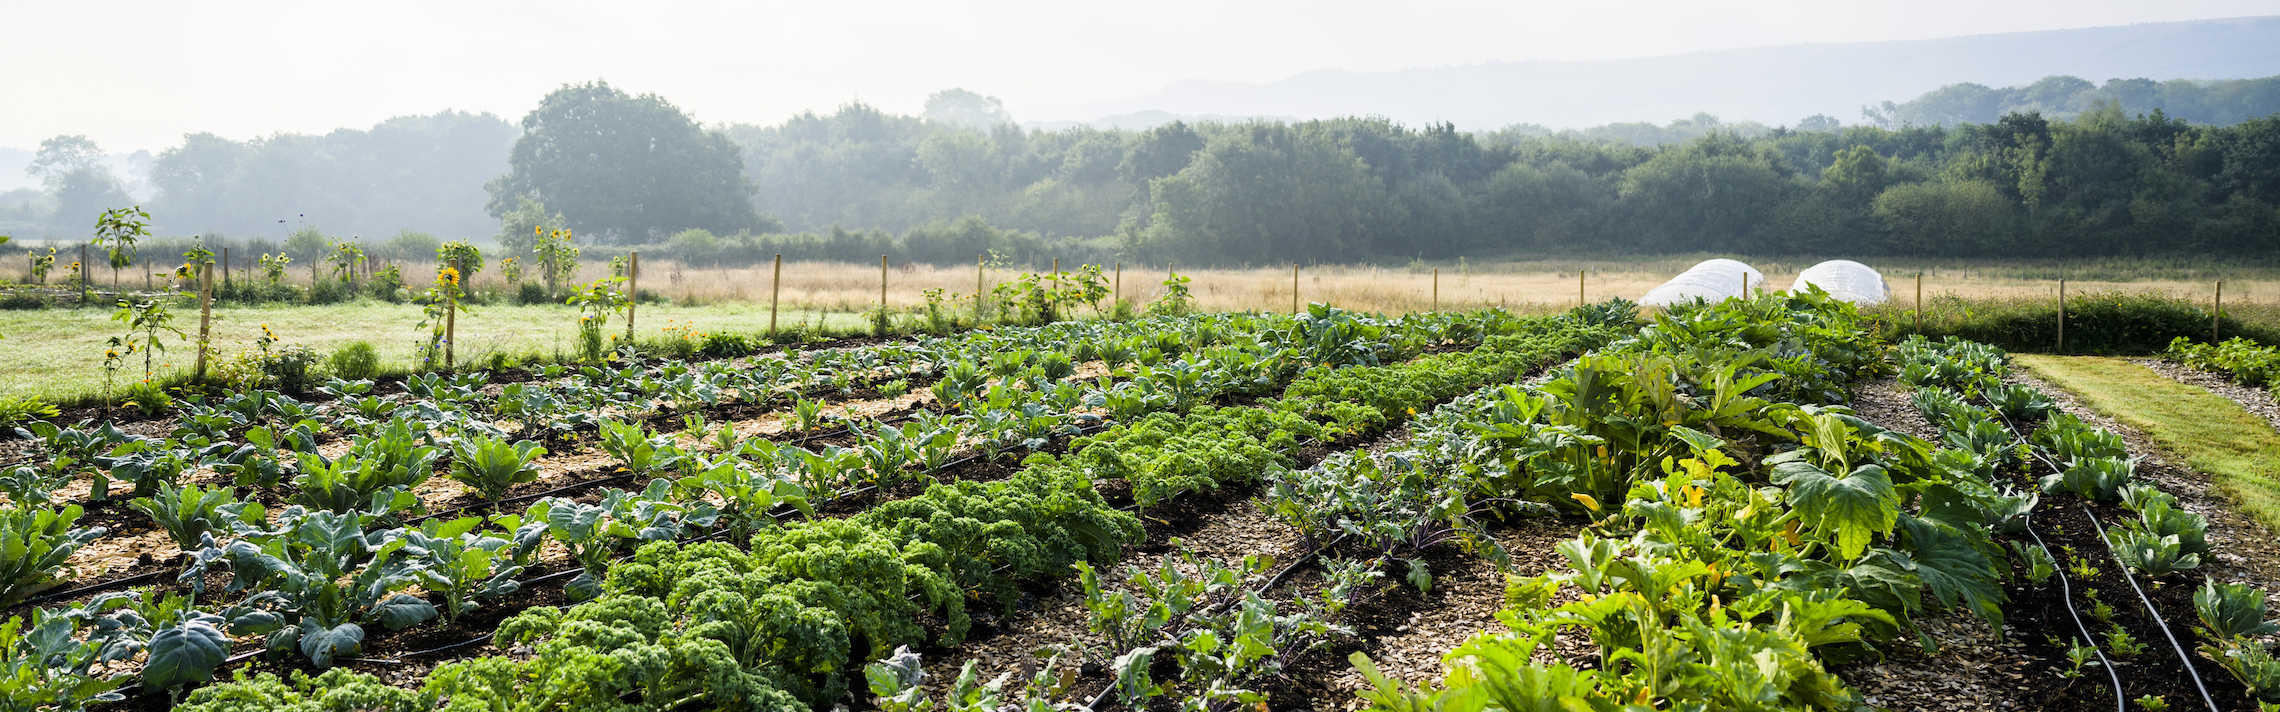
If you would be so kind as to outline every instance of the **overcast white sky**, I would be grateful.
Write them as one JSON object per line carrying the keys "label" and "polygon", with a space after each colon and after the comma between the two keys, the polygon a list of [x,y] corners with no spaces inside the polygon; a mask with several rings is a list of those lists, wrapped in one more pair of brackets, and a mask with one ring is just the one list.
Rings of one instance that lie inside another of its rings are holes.
{"label": "overcast white sky", "polygon": [[1261,83],[1317,68],[1372,70],[1527,59],[1601,59],[1762,45],[1902,39],[2280,13],[2280,0],[2030,0],[1910,0],[1899,2],[1665,0],[1522,2],[1336,0],[1088,2],[671,2],[416,0],[356,4],[298,1],[0,0],[0,145],[28,148],[57,133],[86,133],[115,153],[176,145],[185,132],[210,131],[232,138],[366,126],[390,116],[461,108],[517,119],[560,83],[602,78],[634,92],[660,92],[705,123],[775,123],[801,110],[823,110],[858,99],[891,111],[915,112],[931,91],[957,85],[1002,98],[1018,120],[1089,119],[1107,105],[1186,78]]}

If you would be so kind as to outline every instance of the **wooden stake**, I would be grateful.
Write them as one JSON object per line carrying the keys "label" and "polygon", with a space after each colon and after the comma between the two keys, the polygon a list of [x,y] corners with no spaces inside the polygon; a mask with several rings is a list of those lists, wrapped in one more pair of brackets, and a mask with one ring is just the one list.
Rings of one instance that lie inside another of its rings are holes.
{"label": "wooden stake", "polygon": [[2061,354],[2065,353],[2064,343],[2066,315],[2066,281],[2062,276],[2059,280],[2057,332],[2057,352]]}
{"label": "wooden stake", "polygon": [[197,350],[194,369],[194,383],[203,383],[206,377],[207,363],[207,354],[210,348],[211,304],[213,280],[213,265],[208,263],[199,265],[201,317]]}
{"label": "wooden stake", "polygon": [[230,257],[230,250],[227,246],[221,247],[221,262],[223,277],[223,284],[226,286],[230,284],[230,268],[231,264]]}
{"label": "wooden stake", "polygon": [[880,259],[880,271],[881,275],[880,296],[880,308],[882,316],[884,316],[887,308],[887,287],[888,265],[888,256],[883,254]]}
{"label": "wooden stake", "polygon": [[1121,261],[1114,262],[1113,272],[1114,272],[1112,291],[1112,311],[1121,301]]}
{"label": "wooden stake", "polygon": [[1586,271],[1579,268],[1578,275],[1578,306],[1583,306],[1587,303],[1585,300],[1585,277]]}
{"label": "wooden stake", "polygon": [[1292,273],[1292,312],[1295,314],[1301,313],[1299,306],[1299,266],[1294,263]]}
{"label": "wooden stake", "polygon": [[2215,284],[2215,295],[2213,300],[2212,333],[2211,344],[2219,343],[2221,338],[2222,294],[2223,280],[2217,280]]}
{"label": "wooden stake", "polygon": [[[447,303],[445,344],[445,370],[450,371],[454,369],[455,342],[456,344],[455,326],[459,288],[455,287],[448,296]],[[464,286],[464,276],[460,283]]]}
{"label": "wooden stake", "polygon": [[987,258],[986,254],[977,254],[977,264],[975,300],[975,320],[978,327],[985,319],[985,305],[986,301],[985,288],[985,272]]}
{"label": "wooden stake", "polygon": [[1431,302],[1430,311],[1438,312],[1438,268],[1433,268],[1432,273]]}
{"label": "wooden stake", "polygon": [[627,326],[626,339],[629,344],[635,339],[635,310],[638,303],[638,286],[639,264],[638,251],[629,251],[627,292],[629,300],[627,306]]}
{"label": "wooden stake", "polygon": [[771,304],[768,332],[772,337],[777,333],[778,313],[780,298],[780,288],[782,265],[781,253],[776,253],[774,257],[773,275],[771,285]]}
{"label": "wooden stake", "polygon": [[1922,311],[1923,297],[1923,272],[1919,271],[1916,275],[1915,304],[1915,332],[1923,335],[1923,315]]}
{"label": "wooden stake", "polygon": [[90,301],[89,287],[90,278],[89,273],[90,265],[88,261],[88,245],[83,243],[80,247],[80,272],[79,276],[80,286],[80,300],[83,307]]}

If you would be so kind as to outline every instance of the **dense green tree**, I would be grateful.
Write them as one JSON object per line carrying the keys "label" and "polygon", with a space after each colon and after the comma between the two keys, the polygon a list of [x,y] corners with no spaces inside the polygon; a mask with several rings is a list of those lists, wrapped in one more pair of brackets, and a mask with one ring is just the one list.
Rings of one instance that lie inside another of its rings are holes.
{"label": "dense green tree", "polygon": [[405,229],[424,229],[459,235],[487,234],[495,223],[485,213],[482,186],[506,170],[506,156],[517,129],[492,115],[444,112],[432,115],[391,118],[366,130],[337,130],[321,136],[283,134],[240,142],[205,133],[186,135],[182,144],[162,152],[151,165],[154,221],[167,231],[212,231],[280,237],[278,219],[305,215],[345,234],[382,235]]}
{"label": "dense green tree", "polygon": [[1014,123],[1013,119],[998,98],[986,96],[961,88],[953,88],[933,93],[925,103],[924,118],[930,123],[985,132],[1000,126]]}
{"label": "dense green tree", "polygon": [[759,226],[739,152],[726,134],[707,131],[666,100],[653,94],[633,96],[602,82],[566,86],[548,95],[522,122],[523,132],[510,154],[509,173],[491,184],[489,210],[494,217],[506,216],[527,195],[562,213],[575,231],[622,243],[654,240],[690,227],[730,233]]}
{"label": "dense green tree", "polygon": [[1141,251],[1237,264],[1275,264],[1298,260],[1352,261],[1366,256],[1369,238],[1365,230],[1373,213],[1385,206],[1384,192],[1361,157],[1348,147],[1310,137],[1289,126],[1259,124],[1216,136],[1181,172],[1151,182],[1152,212],[1150,230],[1141,237]]}

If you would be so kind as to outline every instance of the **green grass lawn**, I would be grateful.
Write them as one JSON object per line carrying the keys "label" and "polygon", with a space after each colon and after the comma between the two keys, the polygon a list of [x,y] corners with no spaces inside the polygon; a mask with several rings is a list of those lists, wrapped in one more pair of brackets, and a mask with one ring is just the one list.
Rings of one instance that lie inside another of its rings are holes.
{"label": "green grass lawn", "polygon": [[[0,393],[67,402],[98,396],[103,384],[102,360],[107,338],[124,333],[108,309],[0,310]],[[381,354],[383,371],[408,369],[427,333],[418,327],[423,312],[418,305],[363,301],[319,306],[215,307],[212,334],[218,358],[227,359],[252,348],[266,323],[284,344],[307,345],[326,357],[342,345],[359,340],[370,342]],[[458,318],[456,358],[462,363],[480,362],[493,353],[553,357],[573,350],[578,312],[568,306],[480,305]],[[701,306],[641,305],[636,312],[637,336],[644,341],[665,336],[667,328],[693,328],[701,332],[726,331],[756,334],[767,330],[767,306],[726,303]],[[195,354],[194,342],[165,336],[166,350],[155,358],[160,375],[189,373]],[[786,311],[779,313],[780,327],[814,323],[821,315],[828,329],[859,330],[865,324],[858,314]],[[175,308],[173,324],[195,339],[199,318],[196,308]],[[120,375],[122,384],[142,378],[140,354]],[[623,333],[622,322],[610,324],[613,333]]]}
{"label": "green grass lawn", "polygon": [[2044,378],[2081,398],[2087,405],[2147,435],[2190,467],[2213,478],[2216,485],[2247,512],[2268,527],[2280,528],[2280,437],[2271,424],[2224,397],[2169,379],[2143,366],[2113,358],[2021,355],[2016,360]]}

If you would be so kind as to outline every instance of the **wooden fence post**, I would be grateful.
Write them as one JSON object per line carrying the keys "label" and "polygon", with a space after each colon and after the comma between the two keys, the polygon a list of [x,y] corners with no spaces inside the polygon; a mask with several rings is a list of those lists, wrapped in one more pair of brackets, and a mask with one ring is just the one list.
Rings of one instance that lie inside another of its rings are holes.
{"label": "wooden fence post", "polygon": [[888,256],[883,254],[880,259],[880,268],[881,278],[879,307],[881,311],[881,322],[885,319],[887,304]]}
{"label": "wooden fence post", "polygon": [[629,300],[627,306],[626,315],[627,326],[626,339],[629,344],[635,339],[635,312],[638,302],[638,286],[639,264],[638,251],[629,251],[628,268],[628,283],[627,291]]}
{"label": "wooden fence post", "polygon": [[781,253],[776,253],[774,257],[773,275],[771,285],[771,304],[768,332],[772,337],[777,333],[778,313],[780,301],[780,288],[782,265]]}
{"label": "wooden fence post", "polygon": [[90,279],[89,270],[91,266],[88,260],[88,245],[83,243],[80,247],[80,259],[78,260],[80,267],[79,279],[80,283],[80,301],[82,306],[86,306],[90,299],[89,283]]}
{"label": "wooden fence post", "polygon": [[2215,293],[2213,301],[2212,330],[2211,344],[2219,343],[2221,338],[2222,296],[2223,280],[2217,280],[2215,284]]}
{"label": "wooden fence post", "polygon": [[[444,343],[445,349],[445,371],[454,371],[455,358],[456,328],[456,314],[460,288],[455,286],[447,298],[447,306]],[[464,285],[464,278],[459,284]]]}
{"label": "wooden fence post", "polygon": [[2057,353],[2065,354],[2064,342],[2066,314],[2066,281],[2062,276],[2059,280],[2058,301],[2057,338]]}
{"label": "wooden fence post", "polygon": [[987,258],[986,254],[977,254],[976,290],[974,295],[975,303],[975,318],[976,326],[980,326],[985,318],[985,274]]}
{"label": "wooden fence post", "polygon": [[1586,270],[1579,268],[1578,275],[1578,307],[1583,306],[1587,303],[1585,299],[1585,280]]}
{"label": "wooden fence post", "polygon": [[225,245],[221,250],[222,281],[226,288],[230,283],[230,249]]}
{"label": "wooden fence post", "polygon": [[1431,299],[1429,311],[1438,312],[1438,268],[1433,268],[1432,273]]}
{"label": "wooden fence post", "polygon": [[1295,314],[1302,313],[1299,306],[1299,266],[1294,262],[1292,272],[1292,312]]}
{"label": "wooden fence post", "polygon": [[211,303],[213,279],[213,265],[209,263],[199,265],[201,318],[200,322],[198,343],[194,369],[194,383],[205,383],[207,367],[207,356],[210,346]]}
{"label": "wooden fence post", "polygon": [[1111,310],[1113,311],[1121,302],[1121,261],[1115,261],[1113,269],[1114,276],[1113,278]]}
{"label": "wooden fence post", "polygon": [[1919,335],[1923,334],[1923,271],[1917,271],[1915,281],[1915,332]]}

